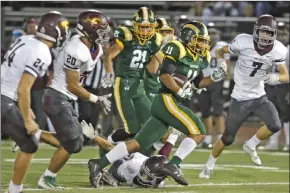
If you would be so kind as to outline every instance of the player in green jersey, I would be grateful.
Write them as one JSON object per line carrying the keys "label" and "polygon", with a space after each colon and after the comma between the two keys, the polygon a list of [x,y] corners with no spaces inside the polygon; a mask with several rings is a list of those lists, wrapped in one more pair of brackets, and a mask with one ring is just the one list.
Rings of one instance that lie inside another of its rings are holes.
{"label": "player in green jersey", "polygon": [[[100,177],[101,169],[114,162],[126,156],[130,153],[146,149],[163,136],[168,131],[168,126],[172,126],[182,132],[187,136],[181,143],[172,159],[170,161],[176,168],[188,154],[193,151],[196,146],[203,140],[206,132],[203,124],[199,118],[188,108],[182,105],[182,100],[192,97],[193,88],[204,87],[215,82],[223,80],[226,74],[227,68],[225,60],[219,60],[217,66],[209,77],[203,77],[202,70],[208,65],[210,60],[209,49],[209,44],[210,38],[206,26],[202,23],[198,21],[192,21],[183,25],[180,35],[180,41],[173,41],[166,44],[162,50],[165,55],[161,66],[160,75],[160,80],[162,84],[161,92],[154,100],[151,110],[151,116],[132,141],[120,143],[116,146],[108,153],[100,159],[91,159],[89,163],[91,184],[97,183]],[[181,75],[186,76],[190,83],[186,82],[182,88],[177,84],[173,78],[174,75]]]}
{"label": "player in green jersey", "polygon": [[[120,141],[122,141],[134,136],[140,130],[142,125],[149,119],[150,115],[151,102],[145,94],[143,80],[146,68],[150,73],[155,74],[158,68],[159,64],[157,60],[152,60],[155,54],[159,54],[162,40],[162,36],[155,32],[156,22],[154,14],[151,10],[146,7],[141,7],[135,12],[133,20],[133,28],[124,27],[120,27],[115,30],[114,35],[116,39],[116,43],[112,46],[109,49],[105,55],[104,60],[105,68],[107,72],[102,84],[104,88],[110,86],[115,82],[114,89],[114,95],[117,108],[124,124],[124,129],[118,130],[108,137],[108,140],[113,143]],[[113,72],[113,67],[112,60],[115,59],[115,72]]]}
{"label": "player in green jersey", "polygon": [[[161,84],[159,78],[159,70],[158,68],[158,72],[154,74],[150,73],[146,68],[146,77],[144,80],[144,86],[147,97],[153,102],[153,100],[157,94],[158,94],[161,87]],[[163,36],[163,40],[161,46],[166,44],[168,42],[173,40],[174,32],[174,30],[171,24],[164,18],[157,18],[156,20],[157,24],[156,29],[155,27],[156,32]]]}

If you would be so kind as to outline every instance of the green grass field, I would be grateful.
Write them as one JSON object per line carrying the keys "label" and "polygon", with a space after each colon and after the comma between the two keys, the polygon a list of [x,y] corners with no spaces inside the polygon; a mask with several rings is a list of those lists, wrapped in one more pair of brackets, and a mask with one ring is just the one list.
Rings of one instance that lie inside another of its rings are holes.
{"label": "green grass field", "polygon": [[[209,151],[198,149],[193,152],[184,162],[182,166],[184,174],[190,185],[186,187],[182,187],[178,185],[172,180],[167,180],[165,188],[159,189],[148,189],[134,188],[123,186],[115,188],[109,187],[104,187],[97,189],[93,189],[89,188],[87,163],[88,159],[98,155],[98,150],[93,147],[86,147],[81,153],[74,155],[58,175],[57,181],[60,186],[67,188],[58,192],[82,193],[87,192],[114,193],[132,192],[136,193],[155,192],[163,193],[167,192],[176,193],[263,193],[267,192],[284,193],[289,193],[289,154],[285,153],[258,152],[263,163],[263,167],[254,166],[247,155],[241,151],[241,147],[228,148],[218,160],[212,179],[199,179],[198,174],[204,163],[206,162],[209,155]],[[40,175],[44,172],[48,165],[49,161],[54,149],[42,144],[34,158],[24,184],[25,188],[25,192],[35,192],[46,193],[59,191],[52,191],[37,189],[37,182]],[[3,193],[6,190],[12,175],[13,162],[17,154],[10,152],[10,144],[2,144],[2,154],[1,158],[2,164],[1,172],[2,176],[1,187]]]}

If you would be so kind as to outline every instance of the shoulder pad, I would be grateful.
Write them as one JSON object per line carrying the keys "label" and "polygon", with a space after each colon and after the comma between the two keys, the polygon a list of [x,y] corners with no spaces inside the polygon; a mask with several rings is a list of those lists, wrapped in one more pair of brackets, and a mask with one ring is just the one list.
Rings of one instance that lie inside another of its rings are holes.
{"label": "shoulder pad", "polygon": [[275,55],[274,53],[275,60],[279,61],[280,60],[285,60],[287,56],[288,50],[280,41],[276,40],[275,39],[273,50],[274,48],[274,51]]}
{"label": "shoulder pad", "polygon": [[88,61],[91,56],[89,50],[86,45],[82,43],[78,37],[71,39],[66,46],[65,51],[65,52],[78,60],[82,61],[80,62],[84,62]]}
{"label": "shoulder pad", "polygon": [[235,37],[235,40],[240,42],[243,41],[247,41],[251,40],[249,41],[253,40],[253,36],[248,34],[242,33],[244,34],[240,34]]}
{"label": "shoulder pad", "polygon": [[119,27],[115,30],[114,35],[114,37],[120,39],[127,41],[131,41],[133,38],[133,36],[129,28],[125,27]]}
{"label": "shoulder pad", "polygon": [[174,60],[177,60],[184,57],[186,54],[186,50],[182,43],[179,41],[175,40],[173,41],[172,41],[168,43],[164,46],[162,50],[165,55],[168,55],[174,58]]}

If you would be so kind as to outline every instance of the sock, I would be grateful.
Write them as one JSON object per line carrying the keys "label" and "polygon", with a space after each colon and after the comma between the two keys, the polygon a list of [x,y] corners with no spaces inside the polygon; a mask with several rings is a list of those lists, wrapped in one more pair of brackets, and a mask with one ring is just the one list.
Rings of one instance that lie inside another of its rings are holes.
{"label": "sock", "polygon": [[172,146],[174,146],[179,136],[177,133],[172,133],[168,136],[167,143],[168,141],[171,145],[172,143]]}
{"label": "sock", "polygon": [[275,133],[270,137],[269,141],[269,145],[274,146],[278,146],[279,138],[281,131],[280,129],[279,131]]}
{"label": "sock", "polygon": [[111,163],[111,164],[118,160],[123,158],[130,154],[129,153],[126,146],[125,142],[122,142],[113,148],[113,149],[100,159],[99,165],[101,168],[102,169]]}
{"label": "sock", "polygon": [[181,143],[176,152],[174,156],[170,161],[170,163],[178,165],[183,161],[185,157],[191,153],[195,148],[197,146],[196,142],[192,139],[188,137],[181,142]]}
{"label": "sock", "polygon": [[210,135],[206,135],[204,141],[203,142],[207,144],[210,144],[212,141],[212,136]]}
{"label": "sock", "polygon": [[9,186],[8,190],[9,190],[10,193],[18,193],[22,191],[23,189],[23,184],[19,185],[15,185],[12,181],[11,179]]}
{"label": "sock", "polygon": [[290,130],[289,126],[289,122],[284,122],[283,125],[284,130],[285,140],[286,145],[290,146],[289,145],[289,130]]}
{"label": "sock", "polygon": [[162,147],[158,153],[159,155],[163,155],[167,157],[169,157],[170,153],[172,150],[173,145],[171,143],[167,142],[166,142],[163,147]]}
{"label": "sock", "polygon": [[211,169],[213,169],[217,159],[218,158],[214,158],[212,155],[212,153],[209,157],[208,162],[207,160],[206,166]]}
{"label": "sock", "polygon": [[40,141],[40,138],[42,131],[41,129],[37,131],[34,136],[35,136],[36,140],[39,141]]}
{"label": "sock", "polygon": [[155,149],[155,150],[159,151],[163,146],[163,143],[160,141],[158,141],[153,144],[153,145]]}
{"label": "sock", "polygon": [[254,135],[248,142],[247,140],[247,144],[250,148],[254,148],[262,141],[255,136],[257,135]]}
{"label": "sock", "polygon": [[54,173],[47,169],[46,170],[44,174],[44,176],[48,176],[55,177],[57,176],[57,173]]}

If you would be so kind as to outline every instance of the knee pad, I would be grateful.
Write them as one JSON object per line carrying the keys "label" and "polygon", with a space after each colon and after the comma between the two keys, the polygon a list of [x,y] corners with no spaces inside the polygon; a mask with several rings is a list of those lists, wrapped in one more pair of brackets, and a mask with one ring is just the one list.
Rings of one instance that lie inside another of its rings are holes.
{"label": "knee pad", "polygon": [[32,141],[27,141],[26,143],[19,145],[21,151],[25,153],[31,153],[31,154],[36,152],[38,149],[38,145],[31,140]]}
{"label": "knee pad", "polygon": [[272,125],[267,125],[267,128],[273,133],[275,133],[279,131],[282,127],[282,125],[280,121],[278,121],[280,122]]}
{"label": "knee pad", "polygon": [[231,135],[224,133],[221,138],[222,141],[225,146],[229,146],[234,142],[235,136],[233,135]]}
{"label": "knee pad", "polygon": [[62,145],[66,151],[70,154],[72,154],[79,153],[82,149],[84,141],[83,135],[80,136],[74,139],[65,141]]}

